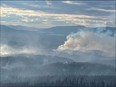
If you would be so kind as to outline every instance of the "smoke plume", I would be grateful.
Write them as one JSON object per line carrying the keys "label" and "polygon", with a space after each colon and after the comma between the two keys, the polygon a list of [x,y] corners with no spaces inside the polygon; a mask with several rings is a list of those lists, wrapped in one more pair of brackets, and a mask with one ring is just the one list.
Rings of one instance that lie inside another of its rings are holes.
{"label": "smoke plume", "polygon": [[103,52],[103,53],[108,55],[111,56],[115,56],[115,38],[111,36],[107,35],[109,34],[100,33],[96,32],[98,33],[88,31],[84,32],[86,31],[82,31],[75,33],[71,33],[71,34],[67,36],[67,39],[62,46],[61,44],[57,49],[59,51],[75,51],[88,52],[95,51],[95,50]]}

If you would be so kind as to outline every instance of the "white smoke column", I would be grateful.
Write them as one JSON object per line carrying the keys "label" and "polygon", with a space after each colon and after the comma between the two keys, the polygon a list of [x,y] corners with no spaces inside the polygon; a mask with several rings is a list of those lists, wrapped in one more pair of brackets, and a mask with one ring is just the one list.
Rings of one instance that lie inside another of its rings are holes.
{"label": "white smoke column", "polygon": [[115,38],[102,33],[97,33],[86,31],[79,31],[81,32],[73,33],[67,36],[67,39],[62,46],[61,44],[57,49],[59,51],[66,51],[64,52],[69,51],[67,52],[76,51],[86,52],[97,51],[95,50],[100,51],[107,55],[111,56],[115,56]]}

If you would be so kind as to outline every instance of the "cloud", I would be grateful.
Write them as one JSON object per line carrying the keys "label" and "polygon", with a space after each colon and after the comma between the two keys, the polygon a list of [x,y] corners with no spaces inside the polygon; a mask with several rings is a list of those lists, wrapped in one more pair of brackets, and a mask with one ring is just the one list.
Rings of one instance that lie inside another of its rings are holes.
{"label": "cloud", "polygon": [[110,26],[116,27],[116,19],[115,21],[116,17],[116,13],[115,13],[113,14],[112,14],[108,17],[109,21],[108,23],[107,21],[107,25]]}
{"label": "cloud", "polygon": [[[46,8],[46,9],[49,8],[48,6],[44,5],[40,6],[42,5],[37,4],[27,3],[23,3],[23,5],[28,6],[34,9],[34,8],[38,9],[37,8],[41,9]],[[52,6],[52,3],[51,4]],[[48,4],[47,3],[47,5],[48,5]]]}
{"label": "cloud", "polygon": [[52,2],[50,0],[46,0],[46,3],[48,6],[52,6]]}
{"label": "cloud", "polygon": [[21,16],[27,16],[29,17],[34,16],[38,16],[36,15],[40,16],[46,13],[43,12],[41,11],[36,12],[32,10],[21,9],[17,8],[10,7],[4,6],[6,7],[1,7],[1,17],[13,14]]}
{"label": "cloud", "polygon": [[[103,24],[103,25],[108,21],[107,18],[108,17],[98,18],[100,17],[86,15],[80,14],[67,14],[61,13],[63,14],[59,13],[61,14],[55,13],[50,13],[38,10],[39,11],[30,10],[26,9],[12,8],[14,7],[5,6],[1,6],[1,16],[2,20],[1,21],[3,24],[5,21],[3,18],[12,19],[14,18],[10,16],[13,15],[14,15],[15,18],[15,15],[20,17],[20,20],[18,20],[19,21],[18,24],[21,25],[26,25],[30,26],[30,24],[37,25],[36,27],[41,27],[40,25],[44,25],[42,21],[46,19],[49,21],[50,21],[50,23],[48,22],[47,21],[48,25],[46,26],[57,26],[58,22],[61,24],[62,27],[62,23],[63,21],[66,25],[68,22],[68,25],[72,24],[77,25],[81,25],[86,26],[93,27],[99,24]],[[9,21],[6,21],[6,22],[8,25]],[[15,22],[13,22],[13,23],[15,26]],[[92,19],[97,19],[95,20]],[[3,20],[4,22],[2,22]],[[16,20],[16,24],[17,22]],[[10,24],[12,24],[11,22]],[[37,20],[38,19],[40,20]]]}
{"label": "cloud", "polygon": [[108,12],[112,13],[116,13],[116,10],[114,9],[110,9],[109,11],[109,9],[97,8],[90,8],[87,10],[92,10],[104,12],[106,12],[110,13]]}
{"label": "cloud", "polygon": [[62,3],[75,5],[83,5],[84,3],[77,2],[71,1],[62,1]]}
{"label": "cloud", "polygon": [[41,5],[30,4],[28,3],[23,3],[23,5],[24,5],[36,8],[41,8]]}
{"label": "cloud", "polygon": [[58,51],[62,51],[63,53],[63,51],[72,52],[74,51],[77,52],[75,51],[86,52],[84,53],[89,52],[99,51],[103,52],[103,55],[113,56],[114,58],[115,54],[115,38],[110,36],[106,34],[101,33],[97,33],[86,31],[88,32],[83,31],[79,31],[81,32],[73,33],[67,36],[67,39],[62,46],[61,44],[57,49]]}

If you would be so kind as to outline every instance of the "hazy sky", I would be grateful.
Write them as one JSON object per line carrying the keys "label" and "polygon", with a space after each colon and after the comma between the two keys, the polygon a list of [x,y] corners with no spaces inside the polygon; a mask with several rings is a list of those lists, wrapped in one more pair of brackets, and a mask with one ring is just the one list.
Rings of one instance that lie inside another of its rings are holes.
{"label": "hazy sky", "polygon": [[105,26],[115,26],[115,16],[116,12],[115,7],[115,2],[113,1],[100,1],[96,0],[92,1],[93,0],[87,1],[65,1],[61,0],[57,1],[47,0],[33,0],[35,1],[29,0],[12,0],[10,1],[6,0],[2,0],[1,3],[1,24],[8,25],[19,25],[32,27],[45,28],[56,26],[58,26],[83,25],[88,27]]}

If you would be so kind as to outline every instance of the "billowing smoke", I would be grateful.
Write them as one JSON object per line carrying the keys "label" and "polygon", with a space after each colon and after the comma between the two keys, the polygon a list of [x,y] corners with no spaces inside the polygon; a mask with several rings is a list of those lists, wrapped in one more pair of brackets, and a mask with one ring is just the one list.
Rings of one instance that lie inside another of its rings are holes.
{"label": "billowing smoke", "polygon": [[24,47],[20,49],[17,49],[7,45],[8,44],[0,44],[0,49],[1,47],[0,54],[1,58],[2,57],[15,55],[22,54],[35,54],[35,55],[40,53],[40,50],[37,49],[32,47]]}
{"label": "billowing smoke", "polygon": [[99,51],[103,52],[104,55],[113,56],[114,58],[115,54],[115,37],[113,37],[105,33],[101,33],[97,32],[98,33],[87,31],[82,31],[75,33],[71,33],[71,34],[67,36],[67,39],[62,46],[61,44],[57,49],[59,51],[63,51],[67,52],[68,50],[68,52],[75,51],[86,52]]}

